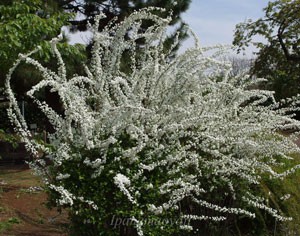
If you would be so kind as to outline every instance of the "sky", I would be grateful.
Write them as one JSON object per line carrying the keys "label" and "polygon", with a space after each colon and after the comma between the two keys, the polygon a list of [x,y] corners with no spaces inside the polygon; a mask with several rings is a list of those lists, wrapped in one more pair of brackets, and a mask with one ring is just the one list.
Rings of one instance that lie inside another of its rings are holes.
{"label": "sky", "polygon": [[[235,25],[244,21],[250,18],[254,20],[263,16],[263,8],[267,6],[268,0],[192,0],[189,8],[186,12],[182,14],[182,18],[196,34],[199,38],[202,46],[210,46],[218,44],[222,44],[231,45],[234,33]],[[71,36],[71,43],[81,42],[79,43],[88,42],[89,34],[76,33],[78,34]],[[246,54],[249,55],[255,50],[254,46],[247,49]],[[184,45],[184,47],[188,47],[193,43],[189,39]]]}
{"label": "sky", "polygon": [[[243,22],[247,19],[251,19],[255,20],[264,15],[263,8],[267,6],[268,0],[192,0],[190,7],[182,16],[183,20],[188,23],[191,29],[195,32],[199,39],[202,46],[210,46],[218,44],[222,44],[231,45],[233,40],[235,25],[239,23]],[[255,48],[251,47],[246,50],[246,55],[251,55]]]}

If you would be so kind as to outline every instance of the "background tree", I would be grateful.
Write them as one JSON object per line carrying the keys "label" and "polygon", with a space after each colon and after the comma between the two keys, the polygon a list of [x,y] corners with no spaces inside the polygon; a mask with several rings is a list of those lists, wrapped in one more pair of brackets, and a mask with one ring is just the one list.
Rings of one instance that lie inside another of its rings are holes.
{"label": "background tree", "polygon": [[[168,38],[165,43],[165,45],[168,49],[173,42],[176,34],[179,33],[179,39],[183,40],[187,35],[184,28],[186,24],[181,20],[180,14],[188,9],[191,0],[177,0],[179,1],[167,0],[162,1],[160,0],[90,0],[79,1],[69,0],[56,0],[59,6],[64,9],[68,12],[72,12],[81,15],[78,19],[69,21],[71,24],[71,31],[87,31],[87,23],[89,22],[93,24],[95,16],[102,12],[106,15],[106,19],[101,22],[99,26],[100,30],[104,28],[113,18],[117,16],[118,18],[117,22],[123,21],[125,17],[129,15],[133,12],[142,8],[151,7],[159,7],[167,10],[163,13],[156,11],[160,16],[164,18],[168,16],[172,10],[172,20],[170,23],[171,26],[177,25],[177,29]],[[144,30],[152,24],[150,22],[146,23],[144,21],[143,25],[142,30]],[[177,47],[175,51],[179,48]]]}
{"label": "background tree", "polygon": [[[27,0],[21,1],[7,0],[0,3],[0,38],[1,42],[0,47],[0,88],[3,87],[6,74],[17,58],[19,53],[27,53],[38,46],[43,48],[36,57],[42,59],[50,68],[53,63],[50,46],[48,41],[59,34],[62,26],[67,24],[69,20],[73,17],[73,14],[64,12],[55,1],[49,0],[45,1],[37,0]],[[22,65],[13,75],[13,81],[14,90],[17,95],[18,99],[24,99],[24,93],[33,85],[38,82],[41,78],[33,67],[26,65]],[[84,47],[79,45],[73,46],[68,45],[66,38],[59,46],[62,51],[65,58],[69,63],[69,68],[73,69],[77,67],[84,56]],[[6,108],[2,106],[0,110],[1,117],[0,128],[6,129],[9,125],[6,116]],[[27,113],[38,115],[27,107]],[[0,96],[4,97],[3,91]],[[38,120],[37,116],[35,119]]]}
{"label": "background tree", "polygon": [[[276,91],[276,98],[282,98],[294,95],[299,92],[300,66],[300,0],[277,0],[269,3],[264,9],[265,16],[255,21],[249,20],[243,23],[237,24],[233,44],[237,46],[239,52],[251,44],[258,47],[259,51],[257,54],[257,58],[251,71],[257,76],[264,77],[270,81],[268,87]],[[266,41],[262,42],[253,40],[257,36],[262,36]]]}
{"label": "background tree", "polygon": [[34,0],[32,1],[27,0],[23,1],[4,1],[0,6],[0,14],[1,18],[0,27],[0,34],[1,46],[0,44],[1,82],[3,78],[12,64],[16,59],[19,53],[25,53],[32,50],[32,49],[55,36],[59,34],[62,27],[70,17],[70,15],[56,10],[56,8],[50,7],[47,3],[50,1],[43,2],[39,0]]}

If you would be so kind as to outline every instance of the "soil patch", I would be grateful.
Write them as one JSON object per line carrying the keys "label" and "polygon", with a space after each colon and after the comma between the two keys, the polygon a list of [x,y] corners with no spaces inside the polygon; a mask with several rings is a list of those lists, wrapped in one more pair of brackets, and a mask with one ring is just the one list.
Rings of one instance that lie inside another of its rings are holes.
{"label": "soil patch", "polygon": [[27,166],[24,165],[20,166],[11,166],[7,167],[3,166],[0,169],[0,236],[58,236],[67,235],[67,229],[68,221],[66,212],[59,214],[56,209],[50,210],[46,207],[45,203],[47,199],[47,194],[43,191],[42,184],[38,177],[34,176],[31,171]]}

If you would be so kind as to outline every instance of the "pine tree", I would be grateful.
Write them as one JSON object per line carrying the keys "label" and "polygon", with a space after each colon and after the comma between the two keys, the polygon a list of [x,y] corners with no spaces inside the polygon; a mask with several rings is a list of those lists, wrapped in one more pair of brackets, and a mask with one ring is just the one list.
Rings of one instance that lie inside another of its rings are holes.
{"label": "pine tree", "polygon": [[[70,21],[71,25],[71,31],[86,31],[88,22],[92,24],[94,23],[95,16],[97,16],[101,12],[106,15],[106,20],[102,21],[99,26],[99,30],[103,29],[113,18],[118,17],[117,22],[123,21],[125,17],[129,16],[133,12],[143,8],[150,7],[157,7],[165,9],[164,13],[159,12],[160,16],[164,18],[168,16],[172,13],[172,19],[170,23],[171,26],[176,26],[176,30],[169,36],[165,43],[165,47],[169,48],[176,38],[176,34],[179,34],[179,40],[183,40],[187,35],[185,31],[185,27],[186,25],[181,18],[181,13],[187,10],[191,1],[192,0],[179,0],[175,1],[171,0],[163,0],[165,1],[157,0],[100,0],[96,1],[92,0],[79,1],[69,0],[57,0],[59,6],[69,12],[72,12],[80,15],[82,17],[80,19],[72,20]],[[142,29],[146,29],[153,23],[149,22],[149,24],[143,25]],[[178,48],[178,47],[174,49],[175,52]],[[144,44],[141,41],[140,44]]]}

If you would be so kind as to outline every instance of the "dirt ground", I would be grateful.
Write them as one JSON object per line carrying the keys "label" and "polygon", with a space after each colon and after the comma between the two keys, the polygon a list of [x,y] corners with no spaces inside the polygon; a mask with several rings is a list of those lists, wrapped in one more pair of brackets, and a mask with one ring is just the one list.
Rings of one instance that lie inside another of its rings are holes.
{"label": "dirt ground", "polygon": [[60,214],[54,209],[52,210],[47,209],[45,205],[47,198],[46,194],[43,192],[42,185],[38,178],[31,173],[33,172],[23,165],[22,166],[0,167],[0,236],[59,236],[66,235],[68,222],[66,213]]}

